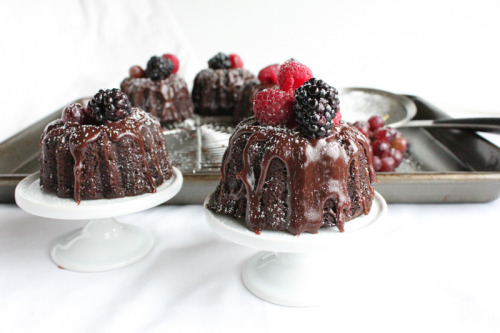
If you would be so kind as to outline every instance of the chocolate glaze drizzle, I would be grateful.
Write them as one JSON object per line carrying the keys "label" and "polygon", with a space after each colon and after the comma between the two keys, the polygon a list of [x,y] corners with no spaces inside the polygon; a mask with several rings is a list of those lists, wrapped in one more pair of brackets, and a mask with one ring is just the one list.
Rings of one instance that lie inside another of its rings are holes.
{"label": "chocolate glaze drizzle", "polygon": [[[291,233],[297,235],[303,232],[317,233],[320,227],[324,226],[324,212],[332,214],[336,217],[336,225],[341,232],[346,221],[362,213],[368,214],[375,191],[370,183],[364,191],[369,196],[363,195],[360,180],[354,182],[356,189],[348,189],[348,183],[353,171],[368,173],[369,182],[376,182],[376,176],[372,164],[370,147],[365,137],[351,126],[343,122],[332,130],[332,134],[325,138],[310,140],[303,137],[296,131],[285,128],[258,125],[254,118],[249,118],[238,125],[230,140],[228,148],[225,153],[221,170],[222,176],[221,184],[228,183],[228,169],[235,146],[235,142],[247,136],[242,156],[242,166],[235,178],[241,180],[245,186],[228,194],[232,200],[238,201],[243,195],[246,199],[245,221],[248,228],[257,232],[267,227],[261,211],[263,188],[268,176],[269,168],[273,160],[278,159],[285,164],[287,176],[286,219],[289,223],[285,228]],[[258,144],[264,146],[261,160],[256,161],[261,166],[258,176],[250,157],[250,150]],[[351,212],[352,190],[362,202],[363,211]],[[222,203],[223,188],[211,209],[218,211],[225,211],[221,206],[217,207],[217,202]],[[335,212],[326,204],[331,200],[335,203]],[[360,159],[365,158],[364,164]]]}
{"label": "chocolate glaze drizzle", "polygon": [[[150,171],[145,145],[144,136],[154,136],[151,130],[152,126],[160,127],[159,123],[154,120],[143,111],[133,107],[131,114],[124,119],[99,125],[82,125],[74,123],[64,123],[58,119],[47,126],[41,139],[41,183],[43,185],[45,177],[42,176],[51,171],[43,169],[43,162],[47,154],[46,150],[48,146],[45,143],[50,140],[55,140],[62,145],[56,149],[68,149],[74,161],[73,172],[74,176],[73,195],[75,201],[80,202],[81,180],[84,167],[85,156],[88,150],[89,144],[97,141],[100,137],[105,136],[112,142],[116,143],[122,140],[126,137],[131,137],[138,146],[142,157],[142,170],[146,175],[152,192],[156,191],[156,182]],[[170,175],[166,174],[161,166],[157,152],[153,149],[149,149],[148,151],[153,164],[156,169],[156,173],[164,180],[170,178]]]}
{"label": "chocolate glaze drizzle", "polygon": [[127,78],[121,84],[121,90],[128,95],[132,106],[140,108],[148,112],[159,119],[161,123],[175,123],[180,122],[193,116],[193,106],[186,82],[180,77],[175,74],[171,74],[168,78],[162,80],[154,81],[148,78]]}

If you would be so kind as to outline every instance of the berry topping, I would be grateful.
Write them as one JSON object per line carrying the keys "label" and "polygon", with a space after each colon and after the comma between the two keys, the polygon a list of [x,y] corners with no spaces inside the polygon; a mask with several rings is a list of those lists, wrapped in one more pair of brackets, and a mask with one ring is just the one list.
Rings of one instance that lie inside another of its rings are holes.
{"label": "berry topping", "polygon": [[253,109],[257,120],[263,125],[287,125],[293,118],[293,105],[294,97],[290,92],[273,89],[264,89],[255,96],[253,103]]}
{"label": "berry topping", "polygon": [[336,88],[330,86],[323,81],[312,77],[299,88],[295,90],[295,97],[293,107],[295,112],[298,129],[304,136],[312,139],[329,135],[331,129],[340,119],[338,92]]}
{"label": "berry topping", "polygon": [[391,148],[403,153],[407,150],[408,146],[408,142],[406,138],[402,136],[398,136],[400,137],[396,137],[391,143]]}
{"label": "berry topping", "polygon": [[179,60],[176,55],[170,54],[163,54],[162,57],[169,60],[173,63],[174,67],[172,71],[172,73],[177,73],[177,72],[179,68]]}
{"label": "berry topping", "polygon": [[372,160],[375,171],[387,172],[391,172],[403,162],[404,154],[408,148],[408,141],[401,133],[391,127],[385,126],[385,122],[381,116],[377,115],[369,118],[369,121],[357,121],[352,125],[355,127],[369,139],[373,153],[373,158]]}
{"label": "berry topping", "polygon": [[61,117],[62,121],[66,123],[73,123],[84,124],[86,119],[87,113],[88,113],[86,109],[79,103],[74,103],[65,107],[62,112]]}
{"label": "berry topping", "polygon": [[304,82],[308,80],[312,77],[312,73],[311,69],[304,65],[298,62],[294,61],[287,61],[281,65],[277,74],[277,80],[279,84],[281,90],[288,90],[292,89],[294,90],[300,87]]}
{"label": "berry topping", "polygon": [[115,121],[123,118],[130,114],[131,109],[128,97],[121,90],[114,88],[116,89],[104,90],[100,90],[89,102],[87,106],[90,111],[90,115],[98,122],[111,121]]}
{"label": "berry topping", "polygon": [[386,172],[393,171],[396,167],[396,163],[395,159],[391,156],[390,155],[381,158],[381,166],[380,171],[382,172]]}
{"label": "berry topping", "polygon": [[243,62],[240,56],[236,54],[231,54],[230,53],[229,58],[231,64],[231,68],[243,68]]}
{"label": "berry topping", "polygon": [[259,81],[263,84],[277,84],[278,82],[277,76],[280,66],[279,64],[274,64],[268,66],[264,68],[258,73],[258,77]]}
{"label": "berry topping", "polygon": [[219,53],[212,57],[208,62],[208,64],[209,68],[214,69],[227,69],[231,68],[231,62],[228,55],[221,52],[219,52]]}
{"label": "berry topping", "polygon": [[174,68],[173,62],[169,59],[163,58],[164,57],[152,56],[148,62],[145,72],[145,76],[153,80],[159,80],[167,78],[172,72]]}
{"label": "berry topping", "polygon": [[368,122],[372,131],[374,131],[379,128],[384,126],[385,124],[384,120],[380,115],[376,115],[369,118]]}
{"label": "berry topping", "polygon": [[129,70],[129,76],[132,78],[143,78],[145,75],[144,70],[139,66],[132,66]]}

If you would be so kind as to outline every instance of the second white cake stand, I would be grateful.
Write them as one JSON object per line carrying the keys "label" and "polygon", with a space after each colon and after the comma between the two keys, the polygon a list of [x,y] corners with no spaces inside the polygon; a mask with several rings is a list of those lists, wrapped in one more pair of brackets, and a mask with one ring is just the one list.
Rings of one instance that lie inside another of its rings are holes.
{"label": "second white cake stand", "polygon": [[58,239],[51,251],[51,258],[59,266],[73,271],[84,272],[96,272],[117,269],[131,264],[139,260],[149,253],[153,246],[154,242],[152,235],[145,229],[132,225],[118,223],[113,217],[141,211],[158,205],[169,200],[179,192],[182,186],[183,180],[181,172],[174,167],[174,176],[157,188],[155,193],[148,193],[136,196],[112,199],[88,200],[82,200],[79,205],[72,199],[65,199],[44,191],[39,187],[39,173],[32,174],[19,183],[15,192],[16,203],[22,209],[31,214],[48,218],[70,220],[88,220],[87,224],[81,229],[76,230]]}
{"label": "second white cake stand", "polygon": [[286,232],[265,230],[258,234],[247,229],[244,221],[222,214],[215,213],[206,208],[211,199],[211,194],[205,201],[205,212],[209,226],[220,236],[230,241],[246,246],[262,250],[245,263],[242,272],[242,278],[247,289],[255,295],[271,303],[288,306],[311,306],[326,303],[333,294],[335,285],[331,280],[335,275],[335,257],[343,254],[343,246],[366,237],[370,237],[370,230],[374,231],[374,224],[385,216],[387,212],[387,204],[380,194],[376,193],[370,213],[359,217],[345,224],[345,230],[342,234],[337,228],[322,228],[317,234],[303,233],[297,237]]}

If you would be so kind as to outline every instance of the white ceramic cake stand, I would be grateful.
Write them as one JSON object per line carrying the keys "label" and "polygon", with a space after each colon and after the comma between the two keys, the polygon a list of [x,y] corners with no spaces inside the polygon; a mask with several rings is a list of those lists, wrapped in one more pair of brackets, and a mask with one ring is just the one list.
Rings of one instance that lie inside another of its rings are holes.
{"label": "white ceramic cake stand", "polygon": [[154,243],[152,235],[145,229],[132,225],[118,223],[113,217],[141,211],[158,205],[170,199],[178,193],[184,181],[181,172],[173,167],[174,173],[173,177],[158,187],[156,193],[148,193],[136,196],[112,199],[82,200],[79,205],[72,199],[64,199],[42,190],[39,184],[39,174],[35,173],[22,180],[16,188],[15,195],[17,205],[28,213],[38,216],[57,219],[74,220],[88,220],[87,224],[81,229],[76,230],[58,239],[51,251],[51,258],[59,266],[73,271],[84,272],[97,272],[117,269],[131,264],[139,260],[149,253]]}
{"label": "white ceramic cake stand", "polygon": [[205,201],[205,212],[209,226],[220,236],[230,241],[246,246],[262,250],[246,262],[242,270],[242,278],[244,284],[250,292],[266,301],[280,305],[291,306],[311,306],[326,303],[333,293],[336,286],[333,282],[329,284],[328,279],[335,279],[335,258],[340,255],[345,255],[345,246],[361,239],[366,239],[372,236],[375,229],[373,224],[383,218],[387,212],[387,204],[380,194],[376,193],[370,213],[359,217],[346,223],[344,233],[339,232],[337,228],[322,228],[317,234],[303,233],[298,236],[294,236],[286,232],[264,230],[257,234],[247,229],[243,221],[234,218],[227,215],[214,213],[206,208],[207,203],[211,201],[211,194]]}

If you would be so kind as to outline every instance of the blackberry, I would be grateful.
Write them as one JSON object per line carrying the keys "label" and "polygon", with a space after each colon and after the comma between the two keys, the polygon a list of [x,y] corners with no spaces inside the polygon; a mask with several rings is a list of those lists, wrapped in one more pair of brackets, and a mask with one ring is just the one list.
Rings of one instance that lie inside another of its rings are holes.
{"label": "blackberry", "polygon": [[334,120],[339,110],[339,105],[338,92],[336,88],[330,86],[323,81],[312,77],[301,86],[295,90],[295,95],[293,108],[295,113],[298,129],[302,135],[312,139],[329,135],[331,129],[334,125]]}
{"label": "blackberry", "polygon": [[212,57],[208,62],[208,64],[209,68],[214,69],[227,69],[231,68],[231,63],[230,59],[228,55],[221,52],[219,52],[219,53]]}
{"label": "blackberry", "polygon": [[163,57],[154,56],[149,59],[145,72],[145,76],[153,80],[159,80],[167,78],[174,70],[174,65],[172,61]]}
{"label": "blackberry", "polygon": [[87,106],[90,111],[91,116],[99,123],[106,121],[116,121],[125,117],[130,114],[131,110],[130,103],[127,95],[126,95],[120,90],[115,88],[113,89],[103,90],[101,89],[89,102]]}

